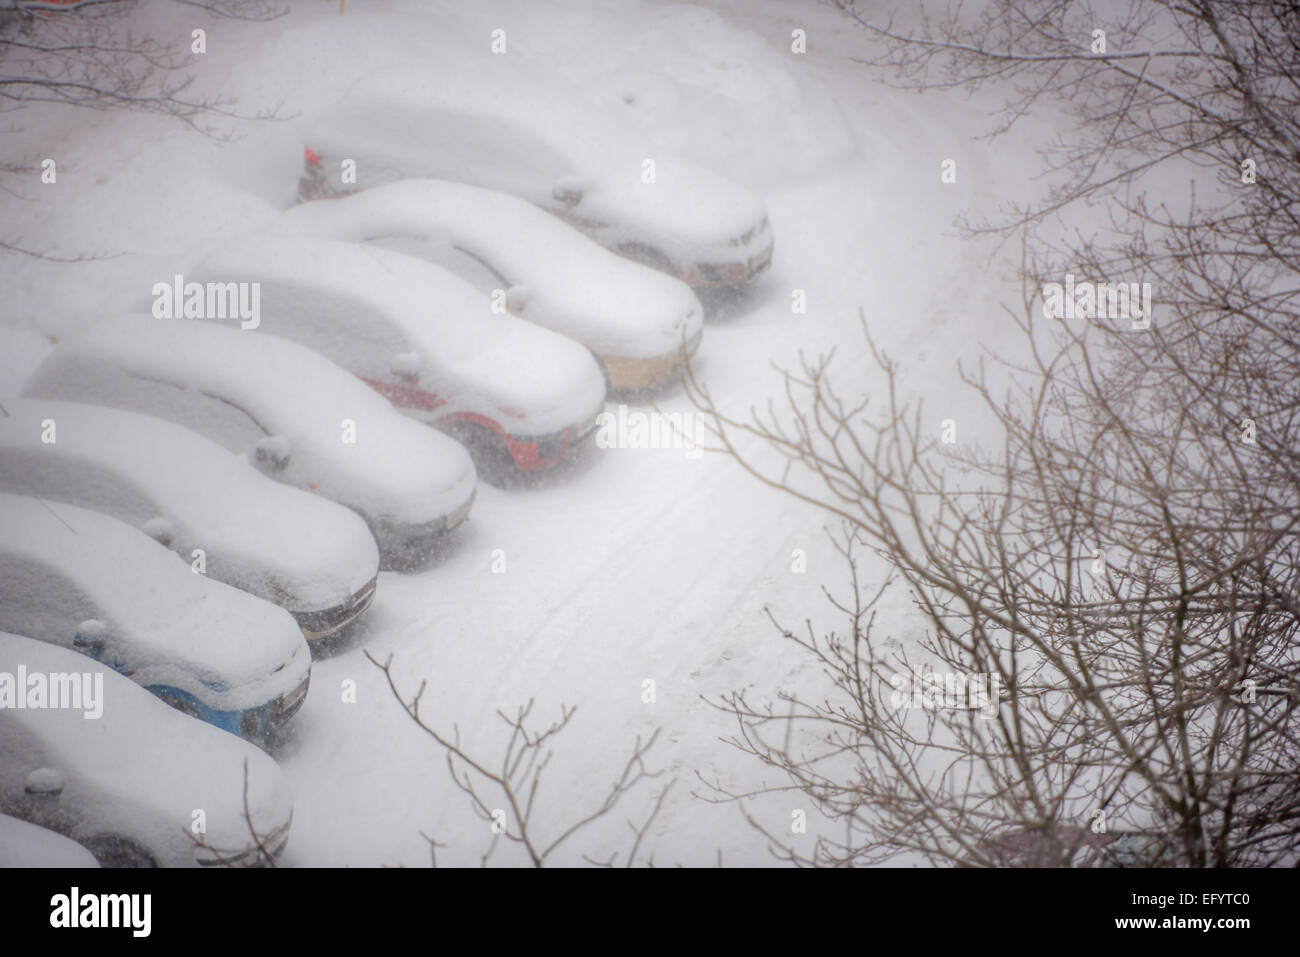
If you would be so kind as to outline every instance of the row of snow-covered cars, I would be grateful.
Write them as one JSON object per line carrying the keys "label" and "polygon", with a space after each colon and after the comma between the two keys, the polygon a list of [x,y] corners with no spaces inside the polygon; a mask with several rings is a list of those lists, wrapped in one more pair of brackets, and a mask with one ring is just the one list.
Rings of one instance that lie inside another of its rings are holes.
{"label": "row of snow-covered cars", "polygon": [[[286,844],[293,807],[275,762],[257,747],[303,705],[314,646],[344,634],[375,598],[379,569],[417,563],[471,512],[479,470],[543,471],[567,460],[592,431],[609,391],[630,395],[672,381],[702,339],[703,309],[691,286],[742,286],[770,265],[773,239],[762,199],[714,174],[655,152],[651,176],[632,136],[590,122],[590,109],[539,93],[524,84],[393,69],[358,85],[309,136],[299,197],[306,200],[257,233],[219,245],[156,284],[138,314],[105,318],[57,345],[16,397],[0,400],[0,861],[35,857],[32,824],[72,838],[104,864],[256,864],[278,855]],[[55,683],[97,669],[104,676],[98,718],[74,707],[52,708]],[[50,848],[50,862],[76,860],[66,849]],[[33,675],[48,683],[37,702]]]}

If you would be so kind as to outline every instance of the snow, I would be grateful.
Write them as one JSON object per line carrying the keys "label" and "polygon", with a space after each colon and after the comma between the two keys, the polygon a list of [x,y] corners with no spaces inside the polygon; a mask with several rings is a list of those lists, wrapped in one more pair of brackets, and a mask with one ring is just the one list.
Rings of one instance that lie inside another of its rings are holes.
{"label": "snow", "polygon": [[193,272],[200,280],[261,283],[262,319],[260,329],[307,345],[363,378],[390,381],[393,358],[414,348],[423,360],[419,387],[445,400],[435,417],[464,411],[508,421],[508,430],[514,435],[548,435],[590,419],[599,409],[605,397],[604,378],[592,354],[573,341],[508,314],[493,314],[490,297],[438,266],[397,252],[324,238],[259,234],[240,238],[207,257]]}
{"label": "snow", "polygon": [[547,208],[562,208],[553,195],[554,187],[583,179],[590,187],[568,212],[581,219],[601,224],[594,232],[606,246],[638,241],[654,246],[676,261],[690,262],[749,257],[750,252],[737,253],[731,241],[751,231],[766,217],[764,202],[757,194],[713,172],[644,142],[610,108],[600,108],[554,75],[542,81],[529,70],[512,61],[489,70],[394,68],[380,71],[356,84],[343,101],[308,127],[307,144],[326,164],[326,176],[340,176],[340,160],[354,159],[361,188],[408,177],[452,179],[513,193]]}
{"label": "snow", "polygon": [[[306,125],[379,64],[533,70],[548,88],[554,73],[635,125],[646,141],[762,193],[777,241],[773,267],[739,298],[715,310],[694,365],[719,404],[736,413],[781,397],[777,367],[833,350],[845,393],[876,391],[881,382],[860,336],[859,307],[904,376],[903,394],[924,399],[927,419],[958,418],[962,440],[979,435],[980,418],[951,370],[1014,337],[995,280],[1008,270],[989,244],[961,241],[950,228],[956,214],[987,215],[1033,181],[1033,150],[1053,132],[1034,125],[1008,143],[975,139],[988,122],[988,104],[939,91],[919,97],[887,88],[851,59],[863,49],[859,32],[825,4],[784,0],[711,0],[705,5],[628,0],[597,6],[583,0],[517,0],[431,9],[426,0],[392,0],[382,5],[307,4],[273,25],[213,24],[194,92],[222,92],[246,108],[281,107],[285,122],[238,124],[236,142],[211,142],[152,118],[78,115],[56,124],[24,112],[25,133],[5,136],[36,155],[52,141],[76,168],[53,190],[0,199],[0,219],[66,255],[101,249],[122,256],[84,265],[0,260],[10,318],[35,347],[81,323],[134,305],[153,282],[171,279],[177,260],[278,221],[297,189]],[[407,718],[361,650],[388,656],[408,693],[428,677],[427,717],[445,729],[455,723],[472,749],[492,756],[501,742],[495,711],[535,699],[538,715],[552,718],[563,701],[579,708],[547,771],[538,819],[563,824],[597,805],[636,735],[664,728],[650,763],[678,779],[646,843],[657,864],[764,865],[773,860],[742,815],[788,828],[791,798],[711,805],[701,779],[744,789],[775,780],[721,742],[735,726],[701,699],[742,687],[761,700],[819,674],[771,629],[762,609],[791,624],[842,625],[826,612],[820,586],[843,589],[843,566],[825,540],[823,515],[763,488],[723,456],[687,459],[680,449],[609,449],[553,479],[511,492],[483,486],[456,550],[421,575],[382,574],[378,595],[351,648],[313,667],[313,689],[276,755],[297,794],[287,865],[428,865],[427,833],[440,840],[439,864],[475,865],[492,837],[448,775],[443,756]],[[560,863],[627,849],[627,823],[650,806],[634,799],[570,846]],[[881,613],[888,633],[905,641],[913,626],[900,603]],[[487,45],[492,29],[506,29],[511,53],[494,58]],[[691,406],[676,392],[655,399],[663,412],[684,414]],[[808,841],[843,828],[819,821],[810,808]],[[958,163],[958,183],[940,184],[939,163],[949,157]],[[358,683],[355,704],[329,692],[345,679]],[[808,31],[808,54],[789,52],[794,27]],[[806,552],[807,574],[791,571],[793,550]],[[656,681],[656,703],[641,701],[645,679]],[[806,293],[807,313],[791,312],[795,290]]]}
{"label": "snow", "polygon": [[188,563],[137,530],[109,516],[70,505],[0,493],[0,525],[6,529],[0,551],[0,629],[70,648],[82,621],[92,618],[103,620],[110,636],[104,658],[132,672],[137,685],[179,688],[218,710],[242,710],[264,705],[291,691],[309,677],[310,657],[303,635],[287,611],[193,571]]}
{"label": "snow", "polygon": [[[151,416],[97,406],[38,399],[3,399],[6,416],[0,416],[0,490],[96,509],[142,529],[188,559],[196,547],[206,552],[205,574],[297,612],[336,607],[369,582],[378,571],[379,552],[364,521],[349,509],[272,481],[217,444],[192,431]],[[43,424],[48,419],[55,426],[54,442],[42,442]]]}
{"label": "snow", "polygon": [[645,358],[670,354],[703,330],[703,310],[689,287],[674,278],[611,253],[565,223],[515,196],[462,184],[436,180],[402,180],[334,200],[302,204],[286,212],[271,228],[277,231],[358,241],[389,237],[406,237],[459,249],[490,267],[509,286],[526,286],[528,294],[522,317],[584,344],[599,356]]}
{"label": "snow", "polygon": [[51,868],[60,867],[83,868],[96,868],[98,864],[90,853],[74,842],[53,832],[0,813],[0,868]]}
{"label": "snow", "polygon": [[[162,866],[194,866],[196,851],[190,838],[197,811],[202,811],[206,842],[216,848],[233,849],[249,846],[249,819],[260,834],[270,834],[290,820],[293,802],[288,781],[268,755],[239,738],[179,713],[119,674],[103,670],[104,713],[100,719],[87,722],[76,710],[0,710],[0,743],[7,759],[0,763],[0,804],[13,811],[29,774],[43,767],[61,771],[65,785],[59,799],[61,831],[76,841],[107,834],[127,837],[147,848]],[[80,673],[94,666],[82,655],[13,634],[0,633],[0,669],[12,671],[21,663],[31,672]],[[247,770],[248,819],[244,812],[245,766]]]}
{"label": "snow", "polygon": [[[102,403],[162,416],[203,432],[233,451],[249,453],[262,435],[251,435],[246,417],[234,421],[218,416],[244,409],[267,435],[283,435],[293,447],[289,464],[274,476],[288,484],[317,491],[324,497],[356,509],[372,521],[389,520],[419,524],[431,522],[461,506],[473,494],[477,476],[467,452],[453,440],[400,415],[380,396],[313,351],[266,333],[223,327],[207,320],[181,320],[128,316],[102,322],[53,350],[24,387],[24,395]],[[212,405],[188,401],[184,389],[217,396],[234,406],[209,414]],[[345,419],[355,423],[355,442],[343,442]]]}

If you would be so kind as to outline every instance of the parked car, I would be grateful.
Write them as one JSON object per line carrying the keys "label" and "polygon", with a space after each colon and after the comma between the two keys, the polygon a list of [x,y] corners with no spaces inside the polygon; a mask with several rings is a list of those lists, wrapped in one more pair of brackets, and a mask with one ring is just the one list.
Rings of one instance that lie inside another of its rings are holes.
{"label": "parked car", "polygon": [[107,515],[65,504],[0,492],[0,629],[81,652],[89,658],[128,677],[177,709],[251,740],[262,740],[297,711],[307,693],[310,671],[309,649],[292,616],[278,607],[192,571],[191,566],[143,533]]}
{"label": "parked car", "polygon": [[[255,865],[268,863],[261,847],[275,859],[286,849],[292,817],[292,803],[286,781],[275,762],[259,749],[167,707],[123,676],[103,671],[103,713],[99,719],[86,720],[80,711],[65,709],[0,709],[0,811],[68,837],[90,850],[103,866]],[[86,671],[86,659],[68,650],[17,635],[0,633],[0,671],[71,675]]]}
{"label": "parked car", "polygon": [[75,842],[57,833],[10,816],[0,814],[0,868],[97,868],[99,864],[91,853]]}
{"label": "parked car", "polygon": [[675,275],[693,286],[734,286],[748,283],[771,265],[773,236],[763,198],[728,179],[641,142],[615,118],[570,90],[505,71],[459,71],[401,67],[382,70],[356,84],[343,100],[309,126],[301,198],[323,198],[400,179],[429,178],[452,180],[512,193],[555,213],[616,252]]}
{"label": "parked car", "polygon": [[419,558],[433,548],[435,540],[469,515],[477,482],[475,468],[466,450],[448,437],[424,428],[397,413],[389,403],[313,350],[266,333],[223,327],[212,321],[129,316],[102,321],[55,348],[24,385],[24,396],[89,402],[155,415],[199,432],[231,450],[243,454],[270,477],[350,507],[367,520],[385,558]]}
{"label": "parked car", "polygon": [[360,192],[332,202],[312,202],[293,207],[270,227],[277,232],[354,241],[373,240],[448,268],[484,292],[500,291],[506,305],[520,317],[582,343],[598,357],[614,390],[639,390],[659,385],[674,376],[683,360],[697,349],[703,333],[703,309],[692,291],[680,281],[612,254],[559,219],[512,195],[441,180],[403,180]]}
{"label": "parked car", "polygon": [[196,280],[215,283],[233,281],[260,283],[261,315],[257,334],[274,333],[314,349],[358,376],[411,417],[450,431],[480,453],[495,453],[521,472],[557,466],[570,456],[580,440],[593,432],[606,395],[606,382],[592,352],[569,339],[512,315],[492,312],[492,299],[442,268],[401,253],[336,240],[262,233],[242,238],[210,255],[192,274]]}
{"label": "parked car", "polygon": [[363,613],[374,598],[380,555],[363,518],[338,504],[277,483],[211,440],[163,419],[116,409],[54,400],[16,398],[0,402],[0,491],[42,497],[104,512],[138,528],[190,561],[201,561],[206,575],[283,607],[293,615],[309,642],[333,636]]}

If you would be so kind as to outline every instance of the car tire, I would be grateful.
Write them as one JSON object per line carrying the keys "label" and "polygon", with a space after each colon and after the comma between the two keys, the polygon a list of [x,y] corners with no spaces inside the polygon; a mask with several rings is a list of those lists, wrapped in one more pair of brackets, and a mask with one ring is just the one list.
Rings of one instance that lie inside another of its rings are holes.
{"label": "car tire", "polygon": [[151,854],[137,843],[122,835],[100,835],[83,842],[83,846],[93,855],[103,868],[157,868],[158,864]]}
{"label": "car tire", "polygon": [[512,485],[518,478],[513,458],[504,441],[491,430],[477,424],[458,422],[447,428],[447,433],[461,443],[469,451],[481,478],[498,487]]}

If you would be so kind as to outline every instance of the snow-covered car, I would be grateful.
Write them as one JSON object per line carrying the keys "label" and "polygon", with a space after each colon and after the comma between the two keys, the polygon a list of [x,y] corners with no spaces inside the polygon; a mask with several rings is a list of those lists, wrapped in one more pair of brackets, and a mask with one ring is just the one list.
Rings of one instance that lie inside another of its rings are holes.
{"label": "snow-covered car", "polygon": [[[94,856],[79,844],[55,832],[8,815],[0,814],[0,868],[95,868],[99,866]],[[0,760],[5,756],[0,747]],[[0,634],[0,643],[5,639]],[[4,664],[0,658],[0,668]]]}
{"label": "snow-covered car", "polygon": [[310,642],[336,634],[370,607],[376,588],[380,555],[364,519],[343,506],[276,482],[211,440],[163,419],[117,409],[55,400],[16,398],[0,402],[0,491],[42,497],[104,512],[137,527],[191,562],[201,562],[206,575],[283,607],[292,614]]}
{"label": "snow-covered car", "polygon": [[0,492],[0,629],[72,649],[122,674],[175,707],[220,728],[259,741],[297,712],[307,694],[311,660],[308,645],[292,616],[276,606],[195,572],[189,564],[142,532],[108,515],[61,503]]}
{"label": "snow-covered car", "polygon": [[564,222],[514,195],[441,180],[402,180],[329,202],[312,202],[293,207],[271,226],[273,231],[354,241],[374,241],[445,266],[487,293],[498,289],[504,305],[525,319],[582,343],[600,359],[613,390],[637,390],[656,386],[673,376],[684,359],[697,349],[703,330],[703,308],[689,287],[668,275],[616,256]]}
{"label": "snow-covered car", "polygon": [[549,468],[569,458],[579,441],[593,432],[606,395],[606,382],[595,356],[580,344],[508,313],[494,313],[492,297],[440,267],[405,254],[356,243],[310,237],[261,233],[244,237],[212,253],[186,278],[208,283],[259,282],[261,325],[244,339],[270,332],[314,349],[365,381],[407,415],[450,432],[495,463],[495,457],[523,472]]}
{"label": "snow-covered car", "polygon": [[693,286],[737,286],[748,282],[771,265],[774,240],[763,198],[720,175],[644,144],[614,117],[549,77],[545,83],[519,73],[398,67],[379,71],[357,83],[340,102],[308,126],[302,199],[328,197],[398,179],[429,178],[452,180],[513,193],[558,215],[616,252],[674,275]]}
{"label": "snow-covered car", "polygon": [[[120,675],[103,671],[101,716],[88,721],[77,708],[0,708],[0,811],[62,834],[89,849],[103,866],[254,865],[268,863],[260,848],[278,858],[288,843],[293,801],[277,763],[257,748],[167,707]],[[79,654],[22,636],[0,633],[0,672],[51,675],[84,674],[88,662]]]}
{"label": "snow-covered car", "polygon": [[55,347],[24,385],[24,396],[89,402],[150,414],[197,431],[231,450],[243,454],[272,478],[350,507],[367,520],[385,558],[414,559],[432,549],[436,539],[468,517],[477,485],[476,470],[466,450],[453,440],[406,418],[348,373],[309,348],[263,332],[222,327],[214,321],[125,316],[102,321]]}

